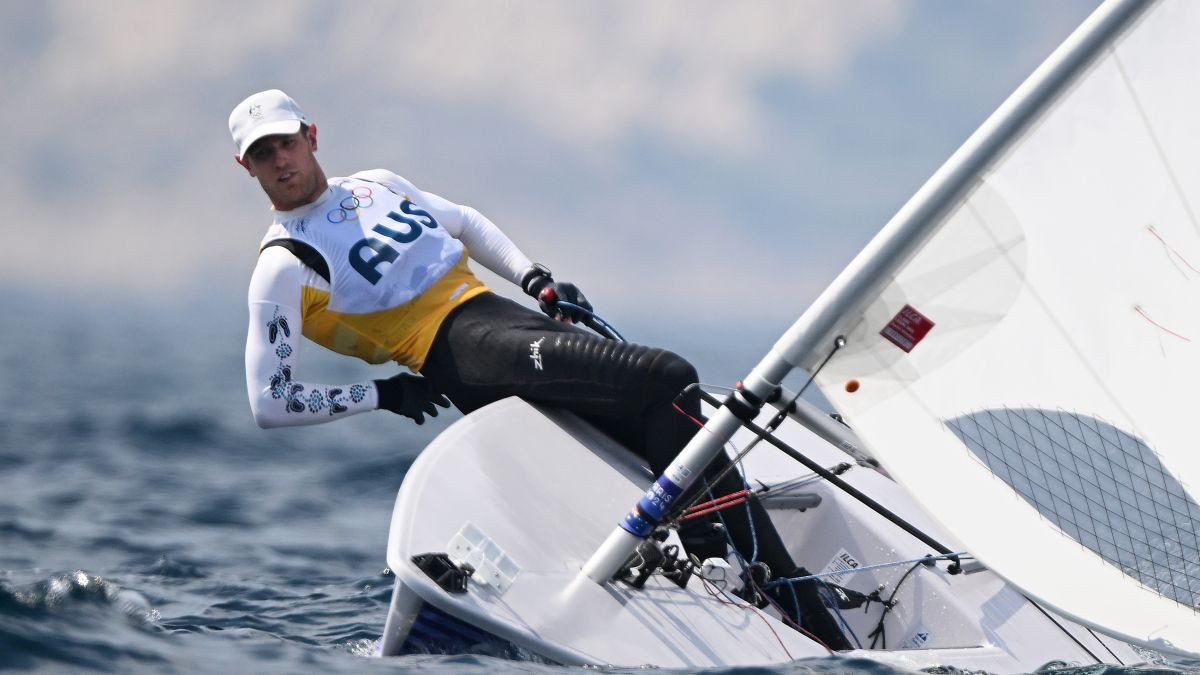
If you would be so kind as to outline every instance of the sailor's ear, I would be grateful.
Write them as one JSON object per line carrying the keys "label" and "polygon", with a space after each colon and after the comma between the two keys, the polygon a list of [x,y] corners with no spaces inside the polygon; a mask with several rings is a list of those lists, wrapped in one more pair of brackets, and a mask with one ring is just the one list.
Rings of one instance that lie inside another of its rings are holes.
{"label": "sailor's ear", "polygon": [[306,137],[309,141],[313,151],[317,151],[317,128],[315,123],[309,123],[306,127]]}
{"label": "sailor's ear", "polygon": [[244,160],[240,155],[235,154],[234,156],[235,162],[244,168],[250,176],[254,177],[255,175],[250,166],[248,161]]}

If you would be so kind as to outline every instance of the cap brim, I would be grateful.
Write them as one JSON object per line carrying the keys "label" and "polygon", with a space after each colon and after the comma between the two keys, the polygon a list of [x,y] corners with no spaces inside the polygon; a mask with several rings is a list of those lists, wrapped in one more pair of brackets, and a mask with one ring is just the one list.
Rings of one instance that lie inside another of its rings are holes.
{"label": "cap brim", "polygon": [[274,135],[284,135],[296,133],[300,130],[302,124],[300,120],[284,120],[261,124],[253,129],[243,142],[238,154],[244,157],[245,153],[250,147],[254,143],[264,137]]}

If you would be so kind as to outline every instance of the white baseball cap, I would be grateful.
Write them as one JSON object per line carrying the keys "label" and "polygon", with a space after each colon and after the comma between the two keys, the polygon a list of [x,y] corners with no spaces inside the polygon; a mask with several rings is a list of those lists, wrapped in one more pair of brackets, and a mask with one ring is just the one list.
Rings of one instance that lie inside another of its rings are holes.
{"label": "white baseball cap", "polygon": [[229,117],[229,128],[238,151],[239,156],[244,156],[248,148],[256,141],[266,136],[297,133],[308,120],[295,101],[277,88],[252,94],[234,108]]}

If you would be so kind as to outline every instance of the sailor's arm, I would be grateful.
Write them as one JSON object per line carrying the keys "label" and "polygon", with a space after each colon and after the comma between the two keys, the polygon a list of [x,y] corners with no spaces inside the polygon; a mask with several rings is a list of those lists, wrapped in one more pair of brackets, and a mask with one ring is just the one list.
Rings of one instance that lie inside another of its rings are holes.
{"label": "sailor's arm", "polygon": [[451,235],[463,242],[471,258],[506,280],[519,285],[523,274],[533,263],[498,227],[474,208],[457,204],[432,193],[424,192],[398,174],[382,169],[357,172],[354,177],[382,184],[397,194],[406,194],[422,208],[428,210],[438,222]]}
{"label": "sailor's arm", "polygon": [[[529,295],[537,299],[542,311],[553,318],[574,322],[585,319],[592,306],[575,284],[555,282],[547,268],[533,263],[494,223],[473,208],[453,203],[437,195],[423,191],[399,175],[382,168],[355,173],[354,177],[379,183],[396,193],[409,195],[423,208],[429,210],[436,220],[453,236],[463,242],[471,258],[499,276],[519,286]],[[587,311],[565,308],[556,304],[560,299]]]}
{"label": "sailor's arm", "polygon": [[558,306],[558,301],[564,301],[591,313],[592,306],[575,284],[555,282],[548,268],[541,265],[536,265],[518,249],[514,243],[493,223],[473,208],[458,205],[461,210],[460,230],[456,232],[447,227],[451,234],[463,242],[472,258],[500,276],[518,285],[525,293],[538,300],[540,308],[550,317],[572,322],[584,320],[588,314],[576,310]]}
{"label": "sailor's arm", "polygon": [[300,307],[305,268],[290,252],[278,247],[270,247],[263,251],[252,276],[248,298],[249,318],[245,357],[246,381],[251,409],[256,423],[263,428],[322,423],[378,408],[378,395],[375,384],[369,381],[338,385],[332,385],[303,381],[298,378],[299,350],[302,322]]}

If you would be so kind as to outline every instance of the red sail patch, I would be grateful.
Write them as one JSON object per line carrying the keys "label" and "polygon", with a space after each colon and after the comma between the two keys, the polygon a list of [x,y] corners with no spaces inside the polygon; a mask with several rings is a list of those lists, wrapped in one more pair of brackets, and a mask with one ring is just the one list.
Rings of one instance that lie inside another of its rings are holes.
{"label": "red sail patch", "polygon": [[888,340],[908,354],[927,334],[935,325],[932,321],[912,307],[906,304],[880,332],[881,336]]}

